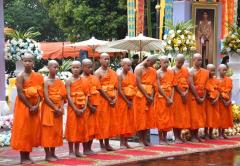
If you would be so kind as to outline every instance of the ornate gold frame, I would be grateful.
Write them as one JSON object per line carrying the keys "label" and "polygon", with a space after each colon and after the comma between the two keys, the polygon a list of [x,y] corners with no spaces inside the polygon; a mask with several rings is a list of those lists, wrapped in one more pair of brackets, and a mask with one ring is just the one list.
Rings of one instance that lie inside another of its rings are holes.
{"label": "ornate gold frame", "polygon": [[[218,34],[218,15],[219,15],[218,11],[219,7],[219,3],[213,2],[192,2],[192,19],[195,26],[196,24],[196,15],[197,9],[213,9],[214,11],[214,30],[213,47],[214,45],[213,54],[213,64],[216,65],[217,65],[217,56],[218,58],[217,51],[217,45],[218,47],[216,40],[217,42]],[[194,28],[194,33],[195,35],[196,28]]]}

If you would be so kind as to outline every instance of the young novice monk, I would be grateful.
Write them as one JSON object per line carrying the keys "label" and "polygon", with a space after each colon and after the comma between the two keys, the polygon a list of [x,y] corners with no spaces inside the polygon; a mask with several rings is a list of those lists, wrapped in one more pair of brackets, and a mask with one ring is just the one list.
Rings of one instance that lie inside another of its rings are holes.
{"label": "young novice monk", "polygon": [[65,99],[66,97],[66,91],[64,83],[59,79],[56,75],[59,69],[59,64],[54,60],[50,60],[48,63],[49,74],[47,78],[45,78],[44,83],[44,100],[42,104],[42,121],[41,140],[41,144],[44,148],[46,155],[46,160],[49,161],[54,161],[58,159],[56,155],[55,154],[55,147],[62,146],[63,144],[63,133],[62,128],[64,108],[63,109]]}
{"label": "young novice monk", "polygon": [[191,129],[192,137],[193,137],[192,141],[197,141],[201,142],[202,141],[199,136],[198,133],[199,128],[204,128],[206,124],[205,100],[206,96],[206,84],[209,77],[209,72],[205,69],[201,68],[202,62],[202,55],[198,53],[195,53],[193,57],[193,66],[190,70],[190,74],[189,79],[191,92],[189,95],[189,103],[190,115]]}
{"label": "young novice monk", "polygon": [[[74,157],[74,153],[76,157],[80,157],[81,155],[79,151],[79,143],[86,142],[88,141],[87,127],[86,122],[87,124],[87,115],[85,111],[86,111],[88,97],[88,86],[86,81],[80,77],[81,65],[82,64],[78,61],[73,61],[71,66],[72,74],[73,74],[71,78],[70,79],[66,81],[67,96],[68,102],[68,109],[66,127],[66,131],[65,135],[69,145],[69,153],[70,157]],[[75,144],[75,153],[73,148],[73,143]],[[85,151],[86,150],[84,146],[83,146]]]}
{"label": "young novice monk", "polygon": [[87,130],[89,142],[83,143],[84,145],[84,155],[88,155],[96,153],[91,149],[91,148],[93,140],[96,137],[98,128],[98,121],[97,113],[96,111],[100,103],[99,102],[99,98],[100,94],[99,90],[101,89],[101,86],[99,81],[97,77],[93,75],[92,74],[93,71],[92,66],[93,65],[91,60],[89,59],[84,59],[82,62],[82,68],[83,72],[81,76],[84,80],[85,79],[88,85],[89,93],[88,102],[87,106],[88,105],[87,109],[85,113],[87,114],[87,120],[86,125],[87,123]]}
{"label": "young novice monk", "polygon": [[[100,68],[96,70],[95,74],[98,78],[100,80],[101,86],[100,92],[101,94],[100,101],[100,105],[98,108],[99,112],[98,110],[99,132],[97,138],[100,139],[100,143],[101,149],[105,149],[108,151],[113,151],[114,149],[110,146],[109,142],[109,138],[113,137],[118,135],[118,130],[119,124],[116,122],[118,122],[116,105],[117,97],[117,75],[113,70],[108,67],[110,63],[110,56],[106,53],[102,53],[100,56],[100,60],[101,66]],[[103,141],[104,139],[105,143],[104,145]]]}
{"label": "young novice monk", "polygon": [[189,104],[188,100],[189,88],[189,80],[188,82],[189,77],[189,73],[187,68],[183,67],[183,66],[185,59],[183,54],[178,54],[176,58],[176,66],[173,67],[174,75],[174,85],[175,91],[174,95],[173,112],[174,121],[173,123],[174,130],[173,128],[176,143],[179,143],[184,141],[181,137],[181,130],[184,129],[189,129],[190,127],[190,117],[188,104]]}
{"label": "young novice monk", "polygon": [[134,73],[136,77],[137,87],[137,92],[133,102],[135,115],[135,118],[136,132],[137,130],[140,138],[140,141],[139,141],[141,145],[149,146],[150,144],[146,139],[148,130],[156,127],[155,120],[155,111],[153,103],[154,103],[154,96],[155,92],[154,87],[156,84],[156,71],[153,67],[157,60],[157,57],[153,55],[150,55],[141,63],[136,67]]}
{"label": "young novice monk", "polygon": [[209,64],[207,65],[207,69],[209,72],[209,78],[206,85],[207,94],[206,105],[206,122],[205,135],[209,137],[211,139],[213,139],[213,137],[212,133],[214,128],[219,128],[220,119],[219,114],[219,103],[218,101],[220,94],[218,90],[219,88],[219,81],[216,77],[215,75],[216,73],[216,69],[214,65],[213,64]]}
{"label": "young novice monk", "polygon": [[227,137],[224,132],[225,129],[234,127],[233,126],[233,119],[231,101],[232,82],[231,78],[227,77],[226,78],[227,69],[226,65],[223,64],[219,65],[220,81],[219,85],[220,99],[219,105],[220,123],[220,136],[221,136],[226,139],[227,139]]}
{"label": "young novice monk", "polygon": [[24,71],[20,72],[17,77],[16,85],[18,94],[16,98],[14,110],[14,115],[12,132],[11,139],[11,145],[13,149],[20,151],[21,164],[31,164],[32,162],[29,155],[32,150],[32,147],[40,146],[40,126],[41,128],[40,117],[39,104],[41,100],[40,96],[42,92],[43,81],[43,77],[39,74],[33,71],[34,60],[34,56],[30,53],[26,53],[22,58],[22,62],[24,67]]}
{"label": "young novice monk", "polygon": [[125,58],[121,60],[122,66],[122,71],[118,73],[118,89],[119,95],[118,102],[117,102],[120,121],[119,126],[120,124],[120,133],[121,139],[120,144],[120,148],[131,148],[128,144],[128,137],[132,136],[133,135],[135,130],[134,121],[133,99],[136,93],[136,81],[135,76],[131,71],[130,72],[132,63],[130,59],[126,58]]}
{"label": "young novice monk", "polygon": [[161,139],[165,145],[166,143],[167,145],[167,140],[166,135],[167,137],[167,132],[172,129],[173,125],[173,104],[174,88],[173,86],[174,74],[172,70],[168,69],[169,61],[168,57],[166,56],[161,56],[160,61],[161,68],[157,71],[157,85],[158,93],[156,93],[155,98],[155,107],[157,116],[156,117],[156,124],[157,128],[159,131],[159,144],[161,144]]}

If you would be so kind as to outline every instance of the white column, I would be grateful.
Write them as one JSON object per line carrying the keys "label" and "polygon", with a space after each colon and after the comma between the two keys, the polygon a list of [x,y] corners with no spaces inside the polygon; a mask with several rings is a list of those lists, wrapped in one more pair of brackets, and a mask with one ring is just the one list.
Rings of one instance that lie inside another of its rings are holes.
{"label": "white column", "polygon": [[0,116],[3,115],[8,112],[8,107],[5,100],[6,95],[5,78],[5,66],[4,49],[4,21],[3,4],[3,0],[0,0]]}

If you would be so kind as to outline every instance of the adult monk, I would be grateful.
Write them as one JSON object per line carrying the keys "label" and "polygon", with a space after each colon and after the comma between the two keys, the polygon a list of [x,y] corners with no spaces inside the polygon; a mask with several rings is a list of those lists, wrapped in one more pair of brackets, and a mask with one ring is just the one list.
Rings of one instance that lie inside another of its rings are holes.
{"label": "adult monk", "polygon": [[206,85],[207,94],[206,105],[206,122],[205,135],[211,139],[215,138],[213,136],[213,129],[215,128],[219,128],[220,118],[219,111],[219,95],[220,97],[219,88],[219,81],[216,76],[216,69],[214,65],[213,64],[209,64],[207,65],[207,69],[209,72],[209,78]]}
{"label": "adult monk", "polygon": [[97,138],[100,139],[100,145],[102,150],[105,149],[108,151],[113,151],[114,149],[110,146],[109,142],[109,138],[113,137],[118,135],[118,126],[119,128],[118,119],[116,106],[117,96],[117,75],[113,70],[109,68],[110,60],[110,56],[106,53],[102,53],[100,56],[100,62],[101,66],[100,68],[96,70],[95,74],[98,78],[100,81],[101,85],[100,94],[101,92],[100,103],[97,113],[98,114],[99,128],[99,132]]}
{"label": "adult monk", "polygon": [[[88,142],[87,123],[88,114],[86,111],[89,91],[88,90],[88,84],[84,79],[80,77],[81,65],[82,64],[78,61],[73,61],[71,65],[71,70],[73,75],[67,80],[66,81],[67,96],[68,102],[68,108],[66,126],[65,135],[69,145],[69,155],[70,157],[74,157],[74,153],[76,157],[81,157],[81,155],[79,151],[79,144],[84,142]],[[86,147],[84,146],[83,145],[83,149],[84,153],[86,151]],[[73,149],[73,143],[75,146],[75,152]]]}
{"label": "adult monk", "polygon": [[174,121],[173,124],[174,130],[173,128],[176,143],[182,142],[184,141],[181,137],[181,133],[182,129],[186,129],[190,128],[190,117],[189,108],[188,104],[189,104],[188,98],[189,92],[189,80],[188,82],[189,76],[189,72],[187,68],[183,67],[184,62],[185,58],[183,54],[178,54],[176,57],[176,65],[172,68],[174,72],[174,85],[175,91],[174,95],[173,112]]}
{"label": "adult monk", "polygon": [[92,76],[93,68],[93,64],[91,60],[89,59],[84,59],[82,62],[82,68],[83,72],[81,76],[84,80],[85,79],[88,85],[89,92],[88,101],[88,106],[86,112],[88,117],[87,120],[86,125],[87,123],[87,130],[89,142],[83,143],[84,147],[84,154],[87,155],[93,154],[95,153],[91,148],[93,140],[97,135],[98,129],[98,121],[97,112],[96,112],[100,103],[99,102],[100,92],[101,86],[99,81],[97,77],[93,75]]}
{"label": "adult monk", "polygon": [[156,111],[156,126],[158,130],[159,134],[159,144],[168,144],[166,136],[167,136],[167,132],[171,130],[173,126],[173,103],[174,89],[173,85],[174,77],[174,72],[170,69],[168,69],[169,61],[168,57],[166,56],[161,56],[160,59],[160,63],[161,67],[157,72],[157,87],[158,93],[155,94],[155,104],[154,104]]}
{"label": "adult monk", "polygon": [[59,158],[55,155],[55,147],[64,145],[63,144],[63,134],[62,130],[63,122],[64,104],[66,96],[66,91],[65,86],[62,80],[59,79],[56,75],[59,69],[59,65],[57,61],[51,59],[48,63],[49,75],[45,78],[44,83],[44,100],[42,104],[42,119],[41,140],[41,144],[44,148],[46,155],[46,161],[55,161]]}
{"label": "adult monk", "polygon": [[17,95],[15,103],[13,125],[11,137],[11,147],[15,150],[21,151],[20,152],[21,164],[31,164],[32,162],[29,155],[32,150],[32,147],[40,146],[40,125],[41,125],[40,121],[40,117],[39,104],[41,100],[41,95],[43,82],[43,78],[40,74],[36,73],[32,70],[34,63],[34,56],[30,53],[26,53],[22,58],[22,62],[25,69],[17,75],[16,85],[17,89]]}
{"label": "adult monk", "polygon": [[136,93],[136,79],[134,74],[130,71],[132,63],[130,59],[126,58],[125,58],[121,60],[122,66],[122,71],[118,73],[118,89],[119,95],[118,102],[117,102],[120,121],[119,126],[120,124],[120,133],[121,139],[120,144],[120,148],[131,148],[128,143],[128,137],[132,136],[133,135],[135,131],[134,120],[133,99]]}
{"label": "adult monk", "polygon": [[219,105],[220,123],[220,136],[224,138],[225,139],[227,139],[227,137],[225,134],[225,129],[234,127],[233,126],[233,120],[231,100],[232,82],[231,78],[230,78],[226,76],[227,70],[227,69],[226,65],[222,64],[220,66],[219,64],[220,81],[219,85],[220,99]]}
{"label": "adult monk", "polygon": [[156,71],[153,67],[157,60],[157,57],[153,55],[150,55],[141,63],[136,67],[134,73],[136,77],[137,87],[137,92],[133,102],[134,104],[135,118],[136,126],[136,130],[139,134],[140,140],[139,140],[141,145],[149,146],[150,144],[147,140],[146,141],[148,129],[154,128],[156,127],[155,120],[155,112],[153,103],[154,101],[154,96],[155,92],[154,87],[156,83]]}
{"label": "adult monk", "polygon": [[209,72],[205,69],[201,68],[202,61],[202,57],[200,53],[195,53],[193,56],[193,66],[190,70],[190,76],[189,78],[191,93],[189,96],[190,115],[191,129],[192,137],[193,137],[192,141],[197,141],[201,142],[202,141],[198,135],[198,132],[199,128],[204,128],[206,123],[205,101],[206,95],[206,84],[209,77]]}

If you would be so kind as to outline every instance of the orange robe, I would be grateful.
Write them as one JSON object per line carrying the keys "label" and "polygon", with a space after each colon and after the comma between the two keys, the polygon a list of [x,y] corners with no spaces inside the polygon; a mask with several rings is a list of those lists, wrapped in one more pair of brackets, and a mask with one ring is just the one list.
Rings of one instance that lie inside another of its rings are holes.
{"label": "orange robe", "polygon": [[213,100],[217,98],[218,94],[219,81],[218,79],[214,77],[215,78],[211,78],[207,81],[206,88],[207,92],[206,107],[206,127],[211,128],[219,128],[220,119],[219,110],[219,101],[217,101],[214,105],[210,102]]}
{"label": "orange robe", "polygon": [[[16,150],[21,151],[30,152],[32,151],[32,147],[35,147],[40,145],[40,130],[39,130],[41,126],[40,119],[40,108],[37,113],[33,114],[29,113],[29,108],[24,104],[18,96],[16,98],[14,110],[14,115],[12,132],[11,137],[11,147]],[[32,105],[36,105],[38,100],[38,97],[42,95],[42,91],[43,79],[42,75],[38,74],[39,73],[32,72],[29,77],[23,84],[23,92],[24,94],[28,100]]]}
{"label": "orange robe", "polygon": [[[88,139],[87,125],[87,119],[89,114],[86,109],[86,111],[80,116],[77,116],[72,107],[68,103],[68,108],[66,126],[65,134],[67,142],[86,142],[90,139]],[[71,100],[72,98],[73,103],[77,108],[81,109],[85,107],[87,103],[86,102],[86,98],[89,92],[87,83],[84,79],[80,78],[80,79],[75,81],[71,83],[70,90]]]}
{"label": "orange robe", "polygon": [[[120,135],[125,136],[131,136],[133,135],[135,131],[134,120],[134,112],[133,105],[130,109],[128,106],[124,99],[123,99],[121,95],[119,95],[117,106],[120,117],[120,124],[119,122],[120,128]],[[136,94],[136,80],[135,75],[131,72],[129,71],[125,77],[123,78],[121,87],[123,92],[128,99],[133,100],[133,98]]]}
{"label": "orange robe", "polygon": [[[156,110],[156,126],[158,129],[159,130],[168,131],[172,129],[173,125],[173,105],[167,106],[167,101],[157,90],[157,93],[155,95],[155,101],[154,105]],[[173,71],[168,69],[164,74],[162,78],[160,78],[160,82],[161,88],[168,97],[170,97],[173,89],[174,73]]]}
{"label": "orange robe", "polygon": [[[89,93],[89,97],[88,99],[91,104],[92,105],[98,108],[99,104],[100,104],[99,101],[100,94],[98,90],[101,89],[100,81],[99,80],[96,76],[92,75],[91,75],[87,77],[83,77],[86,81],[88,85]],[[87,131],[89,140],[91,140],[96,137],[98,130],[98,121],[97,112],[93,113],[91,113],[89,108],[87,107],[86,113],[88,114],[87,123]]]}
{"label": "orange robe", "polygon": [[[41,139],[41,145],[44,147],[53,147],[62,146],[63,144],[63,117],[61,116],[56,117],[54,114],[54,110],[44,101],[43,100],[42,107],[42,120]],[[63,81],[59,80],[55,80],[52,84],[48,86],[48,91],[49,99],[59,108],[60,108],[63,101],[65,100],[66,96],[66,90]]]}
{"label": "orange robe", "polygon": [[[230,104],[229,106],[225,107],[222,101],[220,101],[219,104],[220,122],[220,128],[224,129],[228,128],[233,127],[233,120],[232,109],[232,105]],[[229,100],[231,96],[229,96],[230,91],[231,93],[232,87],[232,82],[231,78],[228,77],[224,77],[224,79],[220,80],[219,87],[220,94],[225,100]]]}
{"label": "orange robe", "polygon": [[[135,115],[135,121],[136,131],[139,131],[154,128],[156,127],[155,120],[155,113],[154,104],[152,103],[151,105],[147,105],[147,101],[145,96],[143,95],[139,89],[138,89],[135,97],[133,102]],[[156,71],[154,68],[148,67],[150,68],[146,69],[141,78],[141,82],[144,88],[147,92],[150,96],[151,95],[154,89],[155,83],[156,85]]]}
{"label": "orange robe", "polygon": [[[100,96],[99,101],[100,104],[97,110],[97,114],[99,125],[99,129],[97,137],[99,139],[104,139],[113,137],[118,135],[119,126],[118,119],[119,121],[119,117],[117,111],[117,105],[116,105],[113,107],[111,107],[109,103],[104,97]],[[116,97],[117,93],[117,91],[114,89],[117,89],[117,84],[118,82],[116,73],[111,69],[109,67],[108,72],[104,77],[100,79],[101,87],[101,89],[107,93],[109,97],[114,98]]]}
{"label": "orange robe", "polygon": [[[205,127],[206,123],[206,119],[205,104],[205,100],[203,103],[199,104],[195,98],[193,94],[190,93],[189,95],[190,105],[189,103],[190,109],[190,115],[191,129],[197,129]],[[209,72],[205,69],[202,68],[195,72],[195,73],[193,77],[194,86],[199,96],[202,97],[204,96],[204,91],[206,88],[206,84],[209,77]]]}
{"label": "orange robe", "polygon": [[[176,128],[182,129],[186,129],[190,128],[190,118],[189,105],[188,107],[189,102],[186,102],[185,105],[182,101],[182,98],[180,94],[176,91],[175,90],[174,96],[173,111],[174,123],[173,127]],[[189,73],[187,68],[183,67],[178,71],[174,72],[174,86],[178,86],[179,89],[184,92],[189,88],[189,80],[188,82],[189,77]]]}

